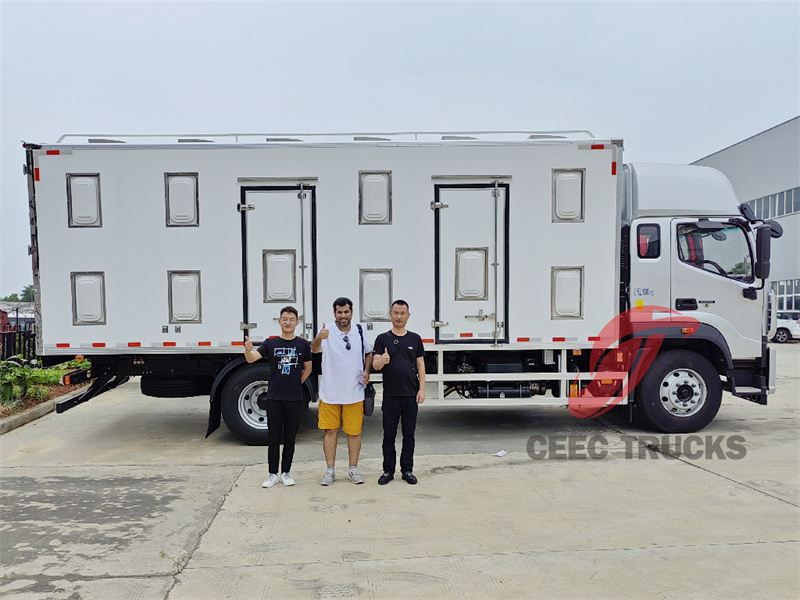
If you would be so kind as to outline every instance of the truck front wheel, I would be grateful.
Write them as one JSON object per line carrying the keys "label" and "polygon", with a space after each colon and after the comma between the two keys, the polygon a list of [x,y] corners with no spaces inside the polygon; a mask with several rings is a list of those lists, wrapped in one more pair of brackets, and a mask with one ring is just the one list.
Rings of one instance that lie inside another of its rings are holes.
{"label": "truck front wheel", "polygon": [[257,364],[243,366],[233,373],[225,384],[222,391],[222,415],[228,429],[238,438],[245,443],[251,445],[268,445],[268,424],[266,410],[259,407],[259,399],[263,397],[261,404],[266,408],[266,397],[270,372],[268,365],[260,360]]}
{"label": "truck front wheel", "polygon": [[791,337],[788,330],[784,328],[779,328],[776,332],[772,340],[777,343],[784,343],[788,342]]}
{"label": "truck front wheel", "polygon": [[636,404],[648,424],[658,431],[669,433],[686,433],[700,430],[713,420],[721,406],[722,387],[719,375],[709,361],[698,354],[689,351],[673,350],[658,355],[646,373],[637,389]]}

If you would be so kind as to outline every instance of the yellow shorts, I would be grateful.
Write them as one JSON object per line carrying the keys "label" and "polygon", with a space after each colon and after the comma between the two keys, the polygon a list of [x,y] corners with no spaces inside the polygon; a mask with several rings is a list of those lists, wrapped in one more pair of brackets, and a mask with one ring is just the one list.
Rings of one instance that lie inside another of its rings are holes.
{"label": "yellow shorts", "polygon": [[323,430],[336,429],[343,423],[343,431],[349,435],[360,435],[362,431],[363,419],[363,402],[342,405],[338,404],[328,404],[319,399],[318,424],[318,428]]}

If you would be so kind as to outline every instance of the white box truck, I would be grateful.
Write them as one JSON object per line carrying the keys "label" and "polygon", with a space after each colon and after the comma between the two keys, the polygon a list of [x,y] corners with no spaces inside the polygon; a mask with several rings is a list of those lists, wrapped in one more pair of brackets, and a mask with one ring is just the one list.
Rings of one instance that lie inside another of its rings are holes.
{"label": "white box truck", "polygon": [[[257,400],[265,392],[269,373],[265,364],[246,365],[241,354],[245,334],[257,341],[276,332],[280,308],[290,303],[300,311],[299,334],[309,339],[331,316],[334,297],[353,297],[355,318],[375,334],[389,328],[390,301],[399,297],[411,304],[411,327],[424,339],[430,397],[501,401],[512,398],[538,405],[569,405],[575,415],[590,416],[617,404],[633,404],[655,430],[693,432],[711,422],[719,408],[723,390],[763,405],[774,386],[774,356],[766,345],[770,324],[768,287],[770,237],[779,235],[779,226],[756,219],[746,206],[740,206],[726,177],[711,168],[673,165],[622,165],[622,140],[599,139],[584,131],[562,132],[415,133],[310,135],[112,136],[65,135],[54,144],[25,143],[39,356],[52,364],[81,353],[91,359],[96,380],[84,396],[58,406],[61,412],[131,376],[140,376],[143,394],[162,397],[211,396],[209,433],[219,426],[221,414],[230,430],[247,444],[265,444],[268,424]],[[307,385],[308,401],[317,400],[313,377]]]}

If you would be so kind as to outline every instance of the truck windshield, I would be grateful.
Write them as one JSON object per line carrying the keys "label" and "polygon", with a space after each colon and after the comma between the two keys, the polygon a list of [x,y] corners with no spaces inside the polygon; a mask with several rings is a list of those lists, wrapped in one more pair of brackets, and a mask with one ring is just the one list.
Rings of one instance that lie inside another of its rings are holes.
{"label": "truck windshield", "polygon": [[753,282],[753,264],[750,248],[744,231],[735,225],[721,224],[719,229],[700,228],[695,224],[680,224],[677,229],[680,260],[694,267],[722,276],[744,282]]}

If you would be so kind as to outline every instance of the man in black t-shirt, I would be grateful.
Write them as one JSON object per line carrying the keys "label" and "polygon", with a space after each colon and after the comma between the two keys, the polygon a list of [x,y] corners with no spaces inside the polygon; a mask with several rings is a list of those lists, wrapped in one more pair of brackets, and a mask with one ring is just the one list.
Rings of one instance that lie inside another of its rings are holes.
{"label": "man in black t-shirt", "polygon": [[[267,393],[268,445],[268,455],[269,475],[261,487],[272,488],[279,480],[285,485],[290,486],[296,484],[289,474],[293,458],[303,399],[302,384],[311,373],[312,367],[311,347],[307,340],[296,337],[294,332],[298,322],[298,314],[295,308],[288,306],[281,309],[279,321],[282,334],[278,337],[267,338],[256,350],[249,338],[245,338],[245,358],[249,364],[263,358],[270,362],[270,379]],[[278,474],[280,455],[280,447],[282,439],[284,446],[279,479]]]}
{"label": "man in black t-shirt", "polygon": [[417,479],[413,472],[413,456],[415,444],[415,432],[418,407],[425,399],[425,378],[424,349],[420,336],[405,329],[410,315],[408,304],[402,300],[396,300],[391,307],[392,329],[378,336],[373,347],[373,368],[383,373],[383,397],[382,404],[384,436],[383,441],[383,473],[377,483],[384,485],[393,479],[396,466],[396,454],[395,441],[398,425],[402,420],[402,447],[400,459],[402,478],[410,484],[417,484]]}

